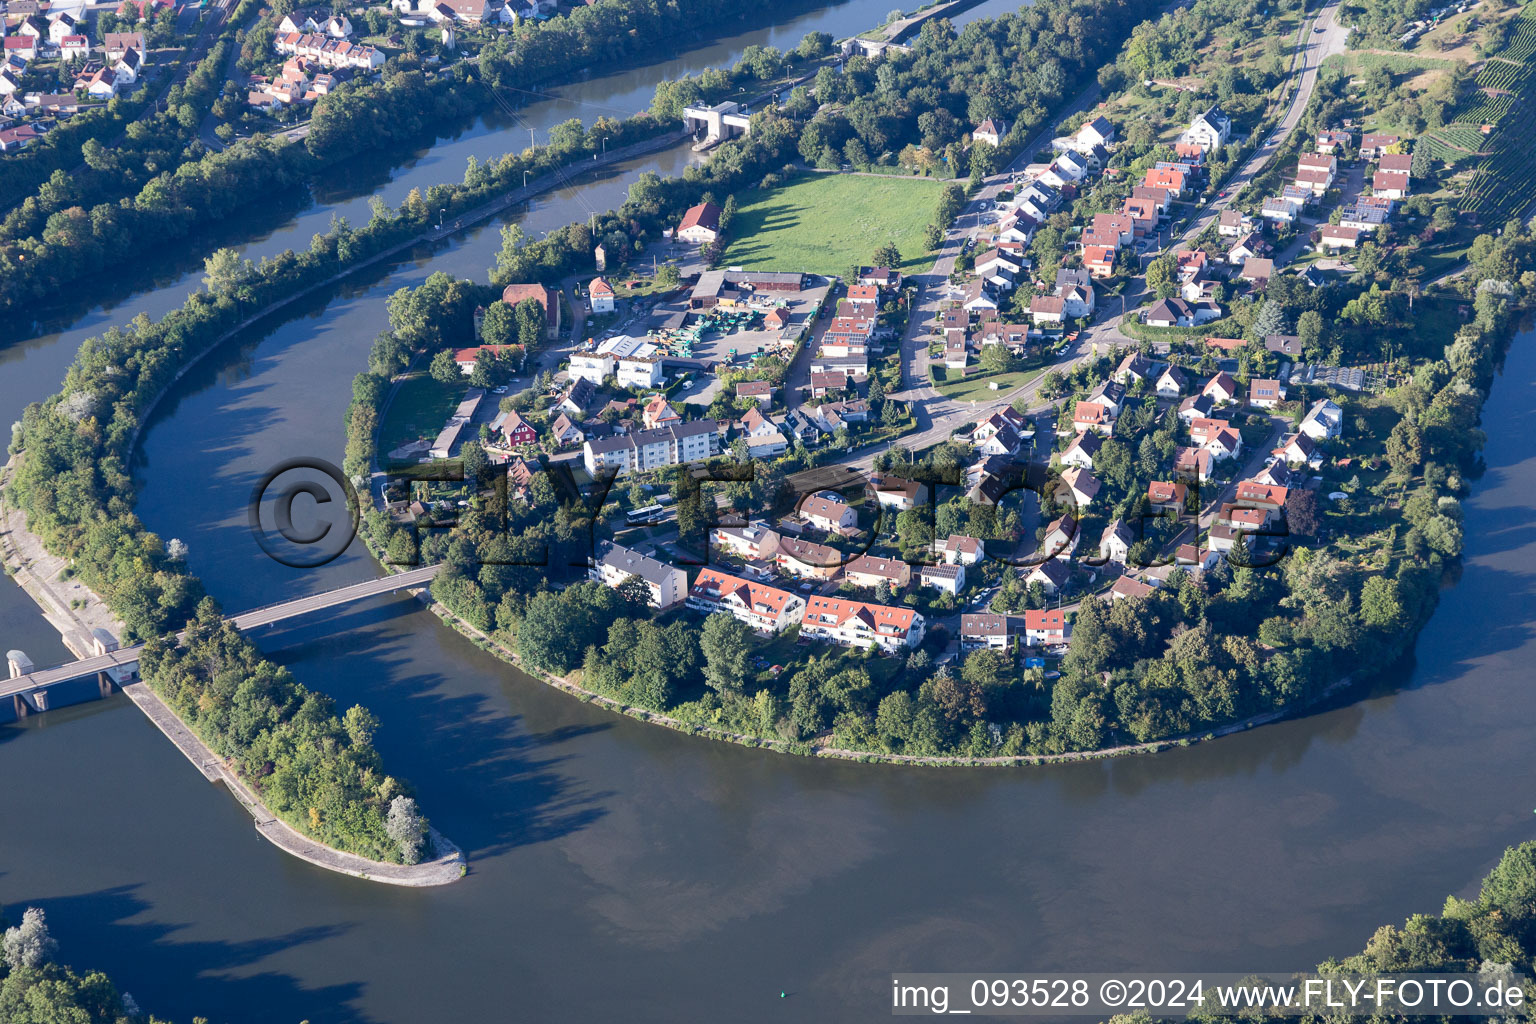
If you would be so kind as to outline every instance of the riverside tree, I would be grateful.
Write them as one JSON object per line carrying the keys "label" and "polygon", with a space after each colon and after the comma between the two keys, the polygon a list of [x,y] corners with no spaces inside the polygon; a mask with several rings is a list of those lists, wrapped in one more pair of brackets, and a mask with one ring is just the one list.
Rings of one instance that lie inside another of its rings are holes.
{"label": "riverside tree", "polygon": [[399,845],[402,858],[406,864],[415,864],[420,861],[426,834],[426,822],[420,814],[415,799],[402,795],[398,795],[391,801],[385,826],[387,835]]}
{"label": "riverside tree", "polygon": [[52,960],[58,949],[58,944],[51,936],[47,927],[44,910],[31,906],[24,913],[22,923],[18,926],[7,929],[0,943],[4,961],[14,971],[37,968]]}

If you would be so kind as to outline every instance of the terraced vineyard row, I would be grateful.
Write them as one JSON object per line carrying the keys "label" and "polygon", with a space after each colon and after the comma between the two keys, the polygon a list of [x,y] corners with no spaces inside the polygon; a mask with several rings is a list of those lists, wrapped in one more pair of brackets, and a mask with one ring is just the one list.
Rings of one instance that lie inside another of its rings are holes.
{"label": "terraced vineyard row", "polygon": [[[1462,127],[1446,128],[1425,138],[1435,156],[1453,162],[1457,154],[1447,143],[1467,149],[1490,148],[1491,154],[1480,161],[1460,205],[1464,211],[1476,213],[1485,224],[1496,224],[1522,213],[1536,198],[1536,133],[1520,123],[1536,114],[1536,4],[1528,4],[1521,13],[1510,43],[1495,59],[1488,60],[1476,78],[1477,91],[1466,97],[1453,122]],[[1494,124],[1491,139],[1484,139],[1472,125]],[[1469,134],[1482,140],[1480,144],[1467,144]],[[1496,96],[1482,90],[1497,90]]]}

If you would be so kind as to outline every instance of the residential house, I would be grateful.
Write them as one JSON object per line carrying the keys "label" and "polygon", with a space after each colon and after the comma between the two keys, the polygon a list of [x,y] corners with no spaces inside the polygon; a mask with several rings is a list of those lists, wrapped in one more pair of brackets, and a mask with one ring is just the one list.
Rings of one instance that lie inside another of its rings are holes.
{"label": "residential house", "polygon": [[758,380],[759,381],[741,381],[735,387],[735,396],[739,399],[745,399],[753,401],[763,408],[773,405],[774,388],[770,382]]}
{"label": "residential house", "polygon": [[961,304],[963,309],[968,312],[985,311],[997,311],[998,303],[991,293],[990,286],[984,281],[980,279],[972,279],[963,291]]}
{"label": "residential house", "polygon": [[1248,401],[1250,407],[1265,409],[1274,409],[1285,399],[1286,389],[1278,380],[1254,378],[1250,382]]}
{"label": "residential house", "polygon": [[1032,647],[1047,646],[1057,646],[1065,643],[1067,639],[1067,630],[1065,614],[1061,609],[1028,609],[1023,613],[1025,643]]}
{"label": "residential house", "polygon": [[1240,394],[1238,385],[1231,375],[1223,371],[1213,376],[1202,389],[1202,394],[1209,397],[1218,405],[1235,402]]}
{"label": "residential house", "polygon": [[1062,297],[1054,295],[1043,295],[1032,298],[1030,306],[1030,317],[1037,326],[1062,324],[1064,320],[1065,301]]}
{"label": "residential house", "polygon": [[605,314],[612,313],[616,310],[614,288],[602,277],[597,277],[590,282],[588,289],[588,301],[591,312],[595,314]]}
{"label": "residential house", "polygon": [[817,639],[824,639],[850,646],[874,647],[890,653],[915,647],[922,641],[925,623],[922,616],[914,610],[813,595],[808,602],[802,621],[801,635]]}
{"label": "residential house", "polygon": [[1097,245],[1085,246],[1083,253],[1084,266],[1093,279],[1104,279],[1114,275],[1115,249],[1109,246]]}
{"label": "residential house", "polygon": [[1159,397],[1168,398],[1175,398],[1182,394],[1189,384],[1189,377],[1183,369],[1170,363],[1158,377],[1155,383],[1155,392]]}
{"label": "residential house", "polygon": [[1076,142],[1084,149],[1090,149],[1095,146],[1107,146],[1116,138],[1116,130],[1103,116],[1096,116],[1080,126],[1075,135]]}
{"label": "residential house", "polygon": [[1299,426],[1299,431],[1316,441],[1320,441],[1340,436],[1342,432],[1343,410],[1329,399],[1318,399],[1311,407]]}
{"label": "residential house", "polygon": [[972,650],[980,648],[1007,649],[1009,639],[1008,618],[1004,615],[988,613],[965,613],[961,615],[960,645],[963,650]]}
{"label": "residential house", "polygon": [[499,414],[492,424],[493,431],[499,431],[508,446],[513,447],[525,444],[536,444],[538,439],[537,431],[514,410]]}
{"label": "residential house", "polygon": [[1128,386],[1134,381],[1146,380],[1151,374],[1155,365],[1137,352],[1133,352],[1126,354],[1112,374],[1112,379],[1117,383]]}
{"label": "residential house", "polygon": [[894,510],[898,512],[913,509],[926,501],[928,490],[924,483],[892,476],[882,475],[873,477],[866,486],[866,495],[871,496],[880,507]]}
{"label": "residential house", "polygon": [[1286,436],[1274,453],[1279,456],[1289,465],[1310,464],[1320,459],[1319,450],[1312,436],[1307,433],[1298,432]]}
{"label": "residential house", "polygon": [[8,59],[19,58],[25,61],[30,61],[36,58],[38,46],[38,41],[34,35],[10,35],[0,41],[3,45],[4,56]]}
{"label": "residential house", "polygon": [[1057,272],[1055,281],[1054,294],[1063,299],[1063,313],[1068,317],[1079,318],[1091,315],[1095,307],[1095,295],[1091,282],[1090,272],[1085,269],[1062,269]]}
{"label": "residential house", "polygon": [[1146,494],[1149,503],[1154,511],[1180,515],[1184,514],[1188,488],[1184,483],[1169,481],[1151,481],[1148,486]]}
{"label": "residential house", "polygon": [[590,577],[616,590],[633,577],[638,577],[647,588],[649,602],[652,606],[664,611],[685,600],[688,592],[686,573],[681,569],[657,560],[632,549],[605,540],[597,543],[595,553],[590,559]]}
{"label": "residential house", "polygon": [[1046,526],[1042,539],[1040,551],[1043,556],[1050,559],[1070,559],[1080,539],[1077,521],[1070,513],[1066,513]]}
{"label": "residential house", "polygon": [[1099,213],[1094,215],[1092,226],[1090,232],[1095,238],[1104,240],[1101,244],[1112,244],[1117,247],[1131,244],[1135,236],[1135,223],[1129,215],[1122,213]]}
{"label": "residential house", "polygon": [[16,127],[0,129],[0,152],[15,152],[37,140],[41,135],[33,125],[25,124]]}
{"label": "residential house", "polygon": [[57,47],[61,46],[64,39],[80,34],[80,23],[71,13],[65,12],[50,20],[47,29],[47,37],[50,43]]}
{"label": "residential house", "polygon": [[1000,147],[1002,137],[1006,135],[1008,130],[1008,123],[1000,118],[987,118],[974,128],[972,135],[973,141],[989,144],[995,148]]}
{"label": "residential house", "polygon": [[1214,303],[1207,301],[1190,303],[1180,298],[1169,298],[1161,300],[1152,306],[1145,315],[1144,321],[1147,325],[1157,327],[1194,326],[1220,318],[1220,309]]}
{"label": "residential house", "polygon": [[854,510],[832,491],[823,491],[808,496],[803,500],[797,510],[802,518],[815,528],[825,533],[841,533],[853,530],[858,519]]}
{"label": "residential house", "polygon": [[782,539],[778,533],[760,522],[738,527],[716,527],[710,531],[710,543],[715,550],[720,550],[749,562],[771,560],[776,554]]}
{"label": "residential house", "polygon": [[1226,255],[1226,259],[1229,264],[1241,266],[1249,259],[1260,257],[1270,251],[1270,247],[1257,232],[1251,231],[1232,244]]}
{"label": "residential house", "polygon": [[880,301],[880,288],[874,285],[853,284],[848,287],[847,299],[859,316],[872,318],[877,315]]}
{"label": "residential house", "polygon": [[689,208],[685,213],[676,230],[676,236],[679,240],[701,245],[713,242],[719,235],[719,223],[722,210],[713,203],[702,203]]}
{"label": "residential house", "polygon": [[1337,158],[1330,154],[1314,153],[1302,153],[1298,158],[1298,165],[1294,180],[1295,186],[1308,190],[1313,196],[1320,197],[1325,194],[1335,181],[1338,165]]}
{"label": "residential house", "polygon": [[[681,417],[663,395],[658,394],[649,399],[643,409],[642,416],[642,422],[646,428],[651,429],[673,425],[681,422]],[[749,411],[749,416],[757,413],[756,409]]]}
{"label": "residential house", "polygon": [[1060,480],[1070,493],[1077,507],[1084,508],[1089,506],[1103,487],[1090,470],[1077,467],[1070,467],[1062,472]]}
{"label": "residential house", "polygon": [[1362,159],[1373,161],[1385,154],[1386,150],[1398,144],[1401,140],[1398,135],[1386,133],[1371,133],[1363,135],[1359,154]]}
{"label": "residential house", "polygon": [[1202,393],[1184,399],[1179,406],[1178,417],[1187,424],[1199,419],[1207,418],[1216,405],[1216,400],[1212,396]]}
{"label": "residential house", "polygon": [[1317,248],[1321,251],[1335,251],[1345,248],[1353,249],[1359,245],[1364,234],[1358,227],[1341,225],[1321,225],[1318,229]]}
{"label": "residential house", "polygon": [[1254,290],[1263,290],[1267,285],[1274,272],[1273,259],[1253,257],[1244,261],[1239,273],[1239,279],[1248,282]]}
{"label": "residential house", "polygon": [[1174,166],[1149,168],[1145,173],[1143,185],[1148,188],[1165,190],[1171,197],[1181,197],[1189,186],[1189,175],[1186,169]]}
{"label": "residential house", "polygon": [[883,584],[894,590],[905,588],[910,581],[910,565],[899,559],[878,557],[866,553],[850,561],[844,568],[844,579],[853,586],[873,589]]}
{"label": "residential house", "polygon": [[1121,518],[1115,518],[1107,525],[1101,536],[1098,548],[1099,556],[1109,562],[1123,564],[1127,562],[1131,546],[1135,543],[1135,537],[1131,530]]}
{"label": "residential house", "polygon": [[1102,437],[1095,431],[1080,432],[1063,452],[1060,460],[1063,465],[1092,468],[1094,457],[1102,446]]}
{"label": "residential house", "polygon": [[882,267],[861,267],[859,271],[858,283],[862,285],[873,285],[885,292],[897,291],[901,288],[902,276],[898,270]]}
{"label": "residential house", "polygon": [[1283,196],[1267,198],[1263,202],[1260,216],[1270,222],[1287,226],[1294,224],[1301,212],[1302,207],[1300,203],[1292,199]]}
{"label": "residential house", "polygon": [[1111,603],[1122,600],[1129,599],[1143,598],[1154,593],[1156,588],[1134,577],[1123,575],[1115,580],[1110,592]]}
{"label": "residential house", "polygon": [[1220,106],[1210,106],[1201,114],[1197,114],[1177,140],[1183,143],[1193,144],[1209,154],[1210,150],[1226,146],[1227,142],[1232,136],[1232,120]]}
{"label": "residential house", "polygon": [[66,62],[78,59],[88,59],[91,51],[91,45],[87,36],[78,34],[65,37],[60,43],[61,59]]}
{"label": "residential house", "polygon": [[1209,449],[1202,447],[1179,446],[1175,450],[1175,475],[1181,479],[1190,480],[1202,483],[1209,479],[1214,461],[1213,454]]}
{"label": "residential house", "polygon": [[1226,209],[1221,212],[1218,223],[1218,234],[1223,237],[1240,237],[1252,231],[1254,222],[1251,216],[1232,209]]}
{"label": "residential house", "polygon": [[1351,133],[1342,130],[1330,129],[1318,132],[1315,139],[1315,146],[1318,152],[1328,154],[1335,154],[1342,149],[1352,145],[1353,137]]}
{"label": "residential house", "polygon": [[556,445],[561,447],[583,443],[586,438],[585,432],[566,413],[561,413],[553,422],[550,429]]}
{"label": "residential house", "polygon": [[805,610],[805,600],[791,592],[722,572],[713,568],[705,568],[699,574],[687,597],[687,607],[708,614],[719,612],[728,613],[754,630],[767,633],[777,633],[800,622]]}
{"label": "residential house", "polygon": [[943,564],[922,566],[919,573],[919,582],[921,586],[935,589],[952,596],[958,596],[964,588],[966,579],[964,566]]}
{"label": "residential house", "polygon": [[846,562],[846,557],[840,552],[828,546],[793,537],[781,536],[772,559],[782,572],[792,576],[830,579]]}
{"label": "residential house", "polygon": [[1410,192],[1410,177],[1408,171],[1380,170],[1374,174],[1372,181],[1372,188],[1375,195],[1397,200],[1407,199]]}
{"label": "residential house", "polygon": [[1111,410],[1100,404],[1087,401],[1081,401],[1075,404],[1072,425],[1076,432],[1091,431],[1107,436],[1113,433],[1115,417]]}
{"label": "residential house", "polygon": [[1039,583],[1047,596],[1055,596],[1065,587],[1070,577],[1070,569],[1066,563],[1055,558],[1048,558],[1044,561],[1035,565],[1023,580],[1026,587]]}
{"label": "residential house", "polygon": [[1299,336],[1275,334],[1264,337],[1264,346],[1266,350],[1291,360],[1298,360],[1303,354],[1303,347]]}
{"label": "residential house", "polygon": [[979,539],[962,535],[952,534],[945,540],[942,551],[946,564],[973,565],[980,561],[984,553],[983,542]]}

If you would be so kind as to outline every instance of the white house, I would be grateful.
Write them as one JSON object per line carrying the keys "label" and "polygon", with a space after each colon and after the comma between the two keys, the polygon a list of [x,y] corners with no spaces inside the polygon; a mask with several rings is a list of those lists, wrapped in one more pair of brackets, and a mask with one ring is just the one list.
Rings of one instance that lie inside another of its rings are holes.
{"label": "white house", "polygon": [[590,283],[588,291],[589,305],[592,313],[597,314],[611,313],[615,311],[615,297],[613,287],[602,277],[597,277]]}
{"label": "white house", "polygon": [[1231,135],[1231,119],[1218,105],[1213,105],[1191,121],[1190,125],[1179,138],[1179,142],[1198,146],[1207,153],[1226,144]]}
{"label": "white house", "polygon": [[706,568],[701,571],[688,595],[687,606],[691,609],[709,614],[720,612],[728,613],[755,630],[774,634],[800,622],[805,608],[804,600],[791,592],[731,575],[712,568]]}
{"label": "white house", "polygon": [[1340,436],[1342,432],[1343,412],[1341,408],[1329,399],[1319,399],[1311,407],[1299,427],[1300,431],[1315,440],[1323,440]]}

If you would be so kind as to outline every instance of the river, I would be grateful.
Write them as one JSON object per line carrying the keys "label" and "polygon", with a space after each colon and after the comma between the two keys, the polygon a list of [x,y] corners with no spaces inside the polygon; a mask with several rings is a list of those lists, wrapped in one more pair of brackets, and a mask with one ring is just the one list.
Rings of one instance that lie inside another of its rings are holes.
{"label": "river", "polygon": [[[1468,504],[1466,569],[1420,638],[1417,663],[1395,670],[1368,700],[1221,741],[1146,758],[1028,770],[952,771],[813,762],[707,742],[602,713],[542,686],[483,654],[406,599],[379,600],[256,638],[309,686],[378,713],[384,762],[416,784],[423,807],[471,856],[470,877],[443,890],[399,891],[325,873],[289,858],[256,836],[242,808],[203,779],[122,696],[0,728],[0,900],[44,905],[67,962],[105,970],[159,1016],[256,1024],[454,1020],[841,1021],[885,1018],[889,971],[1098,969],[1279,970],[1358,950],[1377,925],[1438,908],[1446,892],[1467,893],[1507,845],[1530,836],[1531,794],[1503,784],[1536,768],[1526,726],[1536,583],[1536,466],[1523,439],[1536,427],[1536,333],[1518,339],[1489,404],[1488,470]],[[243,529],[253,480],[282,458],[307,454],[339,461],[347,384],[384,319],[383,298],[437,270],[482,278],[496,247],[490,225],[315,300],[306,314],[229,346],[181,382],[144,437],[140,513],[154,530],[188,541],[192,567],[231,611],[372,576],[375,568],[355,549],[325,569],[300,573],[265,559]],[[53,389],[74,345],[42,339],[0,353],[0,407],[9,412]],[[56,637],[14,587],[0,587],[0,642],[45,663],[65,657]],[[531,234],[581,216],[582,201],[611,205],[631,167],[547,200],[521,216]]]}

